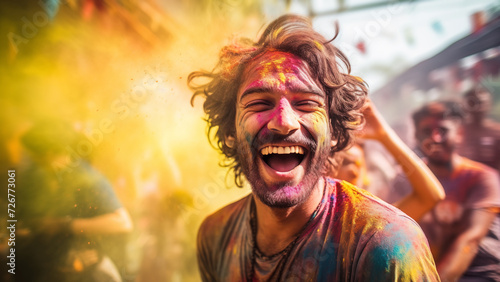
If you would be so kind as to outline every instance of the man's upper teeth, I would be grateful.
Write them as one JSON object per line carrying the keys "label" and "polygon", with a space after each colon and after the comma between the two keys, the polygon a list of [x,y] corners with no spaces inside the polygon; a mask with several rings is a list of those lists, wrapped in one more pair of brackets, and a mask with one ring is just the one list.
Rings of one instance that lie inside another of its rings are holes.
{"label": "man's upper teeth", "polygon": [[288,154],[293,153],[300,154],[304,154],[304,150],[302,147],[298,146],[268,146],[261,149],[261,151],[262,155],[275,154]]}

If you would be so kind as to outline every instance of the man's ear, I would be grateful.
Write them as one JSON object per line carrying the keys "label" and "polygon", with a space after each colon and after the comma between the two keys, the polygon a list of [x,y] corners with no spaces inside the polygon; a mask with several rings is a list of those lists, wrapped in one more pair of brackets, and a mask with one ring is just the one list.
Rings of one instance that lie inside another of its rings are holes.
{"label": "man's ear", "polygon": [[337,145],[338,141],[335,139],[336,140],[331,140],[331,145],[329,146],[333,147]]}
{"label": "man's ear", "polygon": [[225,141],[225,145],[230,148],[233,148],[235,144],[235,138],[233,136],[229,135],[230,136],[226,136]]}
{"label": "man's ear", "polygon": [[332,139],[330,142],[330,154],[334,153],[333,152],[333,148],[337,145],[338,141],[337,139]]}

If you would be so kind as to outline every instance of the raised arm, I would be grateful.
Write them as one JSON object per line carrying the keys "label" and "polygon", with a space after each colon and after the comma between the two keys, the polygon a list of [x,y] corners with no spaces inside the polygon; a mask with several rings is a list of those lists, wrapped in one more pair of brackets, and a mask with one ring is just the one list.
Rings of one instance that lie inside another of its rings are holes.
{"label": "raised arm", "polygon": [[97,234],[99,235],[124,233],[132,231],[133,225],[132,221],[126,209],[121,207],[114,211],[93,217],[83,218],[74,218],[72,219],[68,217],[62,218],[45,217],[37,219],[36,224],[34,228],[39,232],[51,234],[55,234],[61,232],[65,232],[75,234],[93,235]]}
{"label": "raised arm", "polygon": [[121,207],[113,212],[89,218],[75,218],[70,224],[70,229],[73,233],[78,234],[82,233],[87,235],[96,234],[112,234],[123,233],[132,231],[132,222],[130,216],[125,208]]}
{"label": "raised arm", "polygon": [[394,204],[398,208],[417,221],[427,212],[433,208],[438,201],[444,199],[445,195],[443,188],[440,183],[431,171],[415,153],[409,148],[403,142],[386,122],[374,106],[369,100],[363,112],[366,122],[365,128],[361,136],[363,138],[376,140],[382,143],[395,159],[402,167],[412,187],[412,193]]}

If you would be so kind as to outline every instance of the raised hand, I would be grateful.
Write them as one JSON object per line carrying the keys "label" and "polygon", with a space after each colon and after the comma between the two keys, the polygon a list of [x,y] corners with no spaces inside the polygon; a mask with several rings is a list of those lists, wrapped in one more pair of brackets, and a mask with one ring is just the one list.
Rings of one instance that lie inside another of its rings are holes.
{"label": "raised hand", "polygon": [[392,130],[382,116],[378,111],[370,100],[368,100],[362,110],[362,114],[364,115],[365,121],[365,125],[362,131],[358,134],[359,138],[380,140],[387,135],[388,131]]}

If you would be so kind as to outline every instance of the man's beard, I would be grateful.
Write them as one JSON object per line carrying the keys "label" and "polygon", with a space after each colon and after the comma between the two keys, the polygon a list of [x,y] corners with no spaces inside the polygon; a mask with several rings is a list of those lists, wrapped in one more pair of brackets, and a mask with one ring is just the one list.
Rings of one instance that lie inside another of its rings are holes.
{"label": "man's beard", "polygon": [[[265,204],[270,207],[283,208],[288,208],[304,202],[308,199],[321,176],[323,175],[330,148],[327,144],[330,144],[330,137],[319,146],[313,138],[302,134],[298,132],[289,136],[279,135],[265,129],[265,135],[261,131],[253,141],[250,149],[246,141],[240,140],[236,144],[242,170],[251,185],[253,193]],[[307,159],[305,164],[306,170],[303,178],[299,183],[285,182],[275,183],[272,187],[268,187],[259,173],[258,160],[261,156],[258,150],[264,144],[273,144],[286,143],[299,144],[308,149]]]}
{"label": "man's beard", "polygon": [[451,158],[449,159],[445,159],[430,157],[428,155],[427,159],[428,165],[431,165],[439,167],[447,167],[447,168],[451,166]]}
{"label": "man's beard", "polygon": [[[435,143],[431,141],[427,141],[427,143],[422,144],[420,149],[423,153],[426,158],[429,165],[433,165],[439,167],[449,167],[451,164],[451,156],[453,152],[456,148],[454,145],[450,145]],[[434,153],[431,146],[438,146],[439,150],[443,152]]]}

